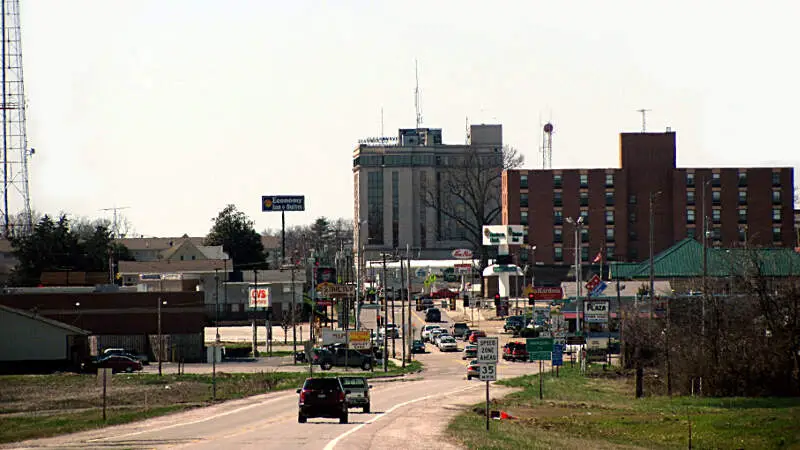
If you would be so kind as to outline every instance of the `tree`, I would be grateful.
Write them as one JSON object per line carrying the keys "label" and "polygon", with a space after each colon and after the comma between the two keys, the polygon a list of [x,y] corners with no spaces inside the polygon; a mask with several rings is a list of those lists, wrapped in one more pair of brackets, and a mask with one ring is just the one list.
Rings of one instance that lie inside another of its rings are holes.
{"label": "tree", "polygon": [[224,250],[233,261],[234,268],[251,266],[255,263],[263,263],[266,257],[260,235],[254,230],[254,222],[232,204],[228,204],[213,220],[213,225],[203,244],[211,246],[222,245]]}
{"label": "tree", "polygon": [[475,254],[479,256],[482,270],[488,264],[488,253],[483,245],[482,230],[484,225],[497,224],[501,210],[501,184],[503,171],[518,168],[524,163],[524,157],[514,148],[507,145],[502,148],[499,155],[472,146],[466,147],[463,153],[450,157],[449,163],[438,171],[438,181],[423,188],[423,203],[437,212],[438,240],[465,240],[470,243]]}

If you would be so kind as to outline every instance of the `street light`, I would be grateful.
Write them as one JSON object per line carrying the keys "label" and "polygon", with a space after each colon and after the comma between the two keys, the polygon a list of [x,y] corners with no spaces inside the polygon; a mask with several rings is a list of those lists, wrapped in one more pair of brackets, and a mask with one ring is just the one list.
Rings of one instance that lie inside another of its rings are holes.
{"label": "street light", "polygon": [[162,304],[166,306],[167,301],[161,299],[160,295],[157,302],[158,328],[158,373],[160,377],[162,374],[162,356],[163,350],[162,327]]}
{"label": "street light", "polygon": [[580,283],[581,279],[580,243],[579,239],[580,231],[583,227],[583,217],[581,214],[576,220],[570,217],[566,219],[568,223],[574,225],[574,243],[575,265],[576,300],[576,332],[582,335],[581,320],[582,307],[581,298],[581,287]]}

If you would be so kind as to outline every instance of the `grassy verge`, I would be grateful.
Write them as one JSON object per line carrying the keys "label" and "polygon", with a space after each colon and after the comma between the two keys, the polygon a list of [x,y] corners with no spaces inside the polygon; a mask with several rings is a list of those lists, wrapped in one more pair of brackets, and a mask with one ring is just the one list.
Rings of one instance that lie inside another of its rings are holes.
{"label": "grassy verge", "polygon": [[512,449],[529,448],[688,448],[690,426],[693,448],[800,448],[800,399],[778,398],[730,398],[648,397],[638,400],[634,398],[632,380],[594,367],[587,376],[582,376],[575,370],[563,367],[558,378],[546,373],[544,380],[544,400],[539,400],[539,375],[526,376],[500,382],[505,385],[524,389],[493,404],[491,409],[505,411],[516,418],[511,420],[491,421],[489,434],[485,430],[482,403],[472,411],[460,414],[448,427],[449,434],[470,448]]}
{"label": "grassy verge", "polygon": [[[96,375],[82,374],[55,374],[47,375],[0,376],[0,443],[51,436],[130,422],[211,404],[212,374],[157,375],[153,374],[114,374],[107,390],[107,421],[102,421],[102,387],[98,384]],[[297,389],[308,376],[307,372],[264,372],[258,373],[216,373],[217,401],[231,400],[280,390]],[[415,361],[403,368],[390,363],[388,373],[376,369],[373,373],[359,370],[322,372],[316,366],[313,375],[327,377],[344,375],[374,378],[412,373],[423,368],[419,362]]]}

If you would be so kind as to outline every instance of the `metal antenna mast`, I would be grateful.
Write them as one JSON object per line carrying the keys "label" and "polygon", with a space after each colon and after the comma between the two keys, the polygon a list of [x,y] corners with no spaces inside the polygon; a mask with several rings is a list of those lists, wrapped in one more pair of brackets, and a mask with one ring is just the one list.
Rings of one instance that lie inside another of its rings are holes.
{"label": "metal antenna mast", "polygon": [[648,109],[638,109],[637,111],[641,113],[642,117],[642,131],[643,133],[646,132],[646,113],[652,110]]}
{"label": "metal antenna mast", "polygon": [[116,240],[120,237],[118,229],[117,211],[125,209],[129,209],[130,207],[127,206],[123,207],[118,207],[104,208],[100,211],[113,211],[113,221],[112,226],[113,236]]}
{"label": "metal antenna mast", "polygon": [[[32,230],[32,221],[29,190],[28,167],[28,158],[34,154],[34,149],[28,147],[26,132],[25,97],[24,93],[19,0],[0,0],[0,29],[2,44],[0,61],[2,76],[2,101],[0,107],[2,113],[3,131],[2,140],[3,202],[2,206],[3,234],[6,238],[13,233],[26,233]],[[12,223],[13,219],[9,214],[12,208],[19,211],[18,223]]]}
{"label": "metal antenna mast", "polygon": [[415,99],[416,121],[416,128],[420,128],[422,121],[422,117],[420,105],[420,93],[419,89],[418,66],[417,61],[415,58],[415,77],[416,81],[415,90]]}
{"label": "metal antenna mast", "polygon": [[543,163],[543,169],[548,170],[552,168],[552,140],[553,126],[551,122],[547,122],[543,128],[543,141],[542,145]]}

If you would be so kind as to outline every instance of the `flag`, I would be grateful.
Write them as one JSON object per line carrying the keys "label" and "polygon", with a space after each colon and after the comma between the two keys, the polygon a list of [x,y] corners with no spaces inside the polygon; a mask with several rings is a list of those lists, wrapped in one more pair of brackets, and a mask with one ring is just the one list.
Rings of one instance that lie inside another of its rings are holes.
{"label": "flag", "polygon": [[593,263],[597,263],[602,261],[602,252],[598,252],[598,253],[593,260]]}

